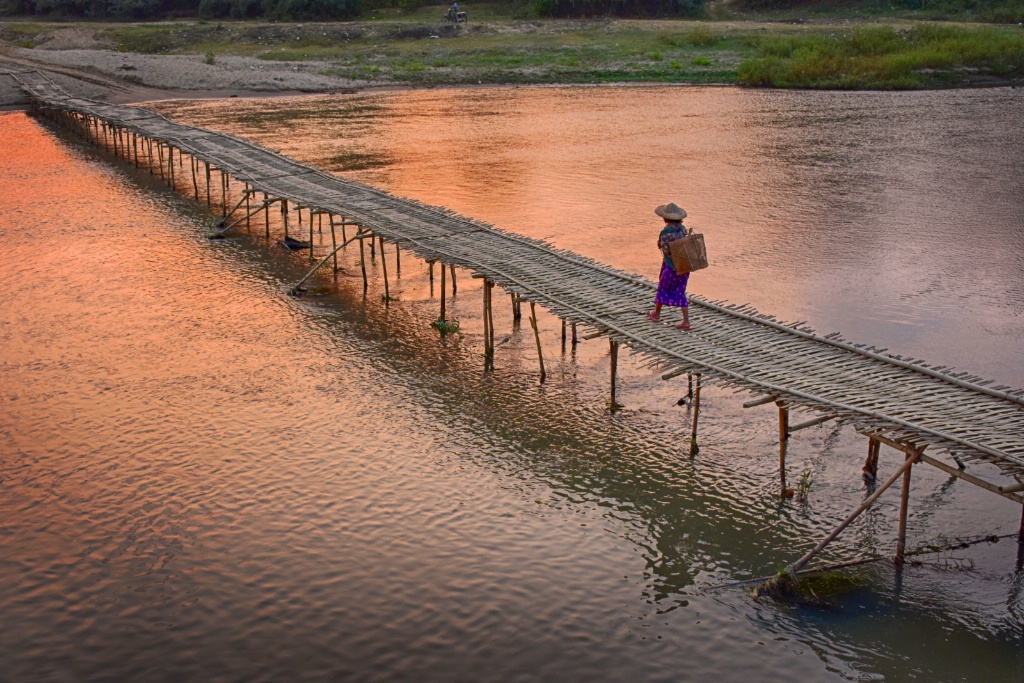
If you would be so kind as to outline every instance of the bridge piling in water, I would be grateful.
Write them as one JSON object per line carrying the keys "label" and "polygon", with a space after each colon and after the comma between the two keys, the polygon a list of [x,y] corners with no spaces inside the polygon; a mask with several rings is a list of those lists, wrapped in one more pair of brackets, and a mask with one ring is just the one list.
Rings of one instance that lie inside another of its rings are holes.
{"label": "bridge piling in water", "polygon": [[[903,479],[895,558],[905,557],[913,463],[923,462],[1021,505],[1020,535],[1024,544],[1024,495],[1014,486],[1001,487],[962,471],[965,464],[978,461],[994,465],[1000,473],[1024,482],[1024,392],[989,386],[980,378],[846,342],[836,334],[820,336],[800,323],[784,324],[744,306],[691,298],[692,331],[684,334],[645,318],[655,284],[540,241],[512,234],[443,209],[393,197],[382,191],[329,175],[234,137],[178,125],[151,111],[71,97],[39,73],[12,74],[31,97],[32,110],[118,158],[161,178],[178,191],[174,154],[182,171],[187,153],[194,200],[204,197],[213,214],[212,169],[217,169],[221,186],[221,216],[225,230],[264,211],[265,238],[271,242],[270,205],[280,201],[283,234],[289,234],[289,202],[296,203],[301,231],[303,206],[309,210],[310,262],[315,261],[312,213],[329,214],[332,250],[306,277],[333,258],[333,273],[339,272],[337,251],[349,243],[344,226],[357,226],[364,295],[368,288],[364,241],[370,238],[372,259],[380,239],[385,301],[391,298],[384,247],[385,239],[395,244],[396,270],[400,277],[399,241],[429,265],[430,292],[433,296],[434,263],[441,263],[440,322],[447,321],[447,274],[451,276],[453,297],[457,292],[456,266],[483,277],[485,370],[494,366],[493,286],[499,285],[512,295],[513,324],[521,318],[521,300],[529,300],[542,383],[546,379],[536,305],[544,306],[561,320],[564,351],[570,326],[573,352],[579,341],[577,325],[585,325],[583,340],[608,335],[612,407],[616,405],[618,348],[623,343],[666,372],[665,379],[686,373],[692,418],[689,454],[696,457],[701,388],[705,379],[759,396],[744,407],[776,402],[778,409],[780,480],[785,492],[787,443],[792,432],[834,419],[869,437],[864,475],[875,479],[882,443],[905,453],[903,466],[832,534],[795,565],[802,567],[901,475]],[[791,426],[789,412],[795,408],[816,411],[816,417]],[[245,185],[237,205],[229,204],[231,177]],[[925,447],[943,451],[956,463],[955,467],[924,454]],[[205,188],[198,188],[200,162],[204,165]],[[257,190],[264,196],[258,207],[249,205]],[[244,203],[245,215],[230,222]],[[343,233],[340,245],[334,229],[340,225]]]}

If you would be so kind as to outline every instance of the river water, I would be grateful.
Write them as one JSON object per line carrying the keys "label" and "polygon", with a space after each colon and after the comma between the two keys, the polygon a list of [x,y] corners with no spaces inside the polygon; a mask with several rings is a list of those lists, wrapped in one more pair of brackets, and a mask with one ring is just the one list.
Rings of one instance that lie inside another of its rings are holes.
{"label": "river water", "polygon": [[[0,225],[6,243],[0,257],[0,680],[440,680],[835,680],[1020,681],[1024,676],[1024,576],[1015,541],[984,544],[895,570],[882,562],[818,587],[820,600],[767,601],[719,584],[770,574],[821,538],[864,498],[862,437],[824,424],[793,436],[788,467],[814,482],[806,501],[779,501],[774,409],[741,409],[742,397],[711,387],[702,397],[699,456],[686,457],[685,381],[664,382],[632,357],[620,361],[622,411],[607,412],[607,343],[598,339],[561,351],[557,319],[540,316],[549,380],[539,385],[531,329],[512,325],[509,307],[497,308],[497,369],[483,374],[479,283],[462,274],[450,307],[463,333],[440,340],[427,323],[438,316],[425,265],[406,255],[388,306],[378,276],[364,297],[355,251],[342,256],[343,274],[320,297],[292,300],[283,291],[304,273],[306,258],[265,244],[259,229],[216,243],[202,237],[217,219],[157,181],[20,113],[0,114]],[[657,269],[655,204],[677,201],[707,238],[713,267],[692,277],[691,291],[709,298],[752,303],[765,312],[1018,386],[1024,385],[1024,139],[1024,95],[1012,89],[900,94],[785,93],[696,88],[535,88],[412,92],[159,105],[179,120],[238,133],[318,166],[567,247],[651,278]],[[910,544],[1017,530],[1021,511],[1011,502],[915,467],[909,534]],[[838,561],[892,553],[898,493],[890,493],[831,547],[825,560]],[[883,476],[902,458],[883,450]]]}

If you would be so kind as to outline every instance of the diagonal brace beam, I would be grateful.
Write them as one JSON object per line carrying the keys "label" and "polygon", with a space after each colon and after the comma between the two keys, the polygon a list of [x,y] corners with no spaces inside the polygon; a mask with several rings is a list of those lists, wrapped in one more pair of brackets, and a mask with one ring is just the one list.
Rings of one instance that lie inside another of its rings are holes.
{"label": "diagonal brace beam", "polygon": [[[280,199],[267,199],[259,205],[246,214],[228,224],[225,224],[226,219],[221,220],[216,227],[219,228],[207,236],[212,239],[221,236],[233,227],[243,221],[256,215],[261,211],[268,209],[274,203],[280,201]],[[251,194],[256,194],[256,191],[250,190],[245,192],[243,197],[228,215],[236,210],[245,200]]]}
{"label": "diagonal brace beam", "polygon": [[365,239],[372,234],[370,230],[360,228],[353,237],[345,241],[334,249],[320,261],[297,283],[289,290],[289,294],[293,296],[298,296],[301,292],[301,287],[311,276],[340,250],[353,241]]}

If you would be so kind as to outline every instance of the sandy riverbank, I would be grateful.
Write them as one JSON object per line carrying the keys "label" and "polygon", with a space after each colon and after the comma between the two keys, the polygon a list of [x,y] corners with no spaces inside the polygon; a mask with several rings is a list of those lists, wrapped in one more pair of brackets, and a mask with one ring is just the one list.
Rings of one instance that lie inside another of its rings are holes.
{"label": "sandy riverbank", "polygon": [[[107,49],[89,48],[50,50],[15,48],[1,48],[0,53],[0,70],[38,69],[44,71],[57,83],[75,94],[107,101],[124,103],[183,97],[194,98],[290,94],[341,91],[364,87],[367,83],[324,74],[324,64],[316,62],[271,62],[242,56],[221,56],[209,65],[202,55],[150,55],[119,52]],[[0,75],[0,106],[19,107],[27,104],[27,99],[12,78]]]}

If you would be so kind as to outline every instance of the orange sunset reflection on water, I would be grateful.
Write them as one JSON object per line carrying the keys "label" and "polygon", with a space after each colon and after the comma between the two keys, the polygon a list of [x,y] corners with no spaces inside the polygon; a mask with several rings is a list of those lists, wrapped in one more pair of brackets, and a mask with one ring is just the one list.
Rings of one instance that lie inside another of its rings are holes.
{"label": "orange sunset reflection on water", "polygon": [[[772,573],[864,500],[862,435],[831,423],[806,429],[787,446],[791,476],[813,476],[809,501],[779,500],[776,408],[745,409],[731,390],[713,385],[702,389],[699,455],[688,456],[691,406],[680,404],[687,380],[668,382],[630,353],[619,357],[619,411],[608,412],[608,342],[600,338],[561,348],[559,320],[540,311],[539,332],[549,379],[539,383],[536,340],[528,324],[513,323],[507,297],[495,309],[498,347],[493,371],[482,369],[481,282],[461,274],[446,311],[461,322],[460,333],[440,338],[430,324],[439,310],[426,265],[404,251],[385,299],[382,261],[343,250],[337,279],[324,272],[305,298],[287,292],[310,269],[308,254],[282,249],[280,215],[217,240],[207,239],[221,213],[191,199],[190,178],[179,176],[179,196],[157,178],[22,113],[0,114],[0,310],[0,672],[10,680],[374,680],[573,681],[674,680],[687,676],[722,680],[995,679],[1024,670],[1019,633],[1021,584],[1014,543],[975,546],[971,572],[877,562],[819,604],[756,602],[747,591],[711,587]],[[409,92],[158,105],[187,123],[228,130],[315,165],[425,202],[439,204],[653,278],[658,268],[656,204],[677,200],[708,239],[713,266],[691,278],[697,294],[740,302],[902,352],[1022,384],[1022,203],[1017,95],[1007,90],[914,94],[768,93],[708,88],[538,88]],[[915,541],[1017,531],[1020,507],[929,467],[914,469],[911,536]],[[828,548],[830,563],[882,555],[894,546],[899,506],[891,495]],[[318,254],[327,254],[330,232],[314,234]],[[886,451],[888,472],[902,455]]]}

